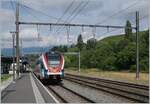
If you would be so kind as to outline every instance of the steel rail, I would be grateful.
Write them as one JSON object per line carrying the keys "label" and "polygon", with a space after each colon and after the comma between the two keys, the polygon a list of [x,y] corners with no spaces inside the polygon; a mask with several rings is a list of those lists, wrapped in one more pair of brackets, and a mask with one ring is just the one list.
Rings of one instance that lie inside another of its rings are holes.
{"label": "steel rail", "polygon": [[149,86],[137,84],[125,82],[118,81],[106,79],[98,78],[91,77],[78,75],[70,74],[66,73],[67,76],[72,76],[86,79],[97,81],[102,81],[108,83],[115,84],[123,86],[128,86],[129,87],[141,89],[145,90],[149,90]]}
{"label": "steel rail", "polygon": [[[92,100],[74,91],[62,85],[58,86],[66,90],[79,97],[90,103],[94,103],[96,102]],[[69,101],[68,101],[64,98],[63,97],[62,95],[61,95],[50,86],[46,86],[51,90],[52,90],[55,95],[56,93],[56,97],[57,96],[65,103],[74,103]]]}
{"label": "steel rail", "polygon": [[135,101],[142,102],[148,102],[149,96],[147,96],[131,92],[130,92],[116,88],[110,87],[111,86],[106,86],[95,83],[90,82],[83,80],[73,78],[69,77],[66,77],[65,79],[70,81],[73,82],[77,83],[81,85],[83,85],[94,88],[100,90],[113,94],[121,96],[126,98],[131,99]]}

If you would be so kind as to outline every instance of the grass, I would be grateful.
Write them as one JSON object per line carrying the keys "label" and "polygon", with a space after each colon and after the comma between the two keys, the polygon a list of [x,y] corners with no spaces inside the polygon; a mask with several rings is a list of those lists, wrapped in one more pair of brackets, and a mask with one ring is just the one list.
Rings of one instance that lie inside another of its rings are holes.
{"label": "grass", "polygon": [[13,75],[7,74],[1,74],[1,82],[2,82],[6,80],[12,76]]}
{"label": "grass", "polygon": [[[140,84],[149,85],[149,73],[140,73],[140,78],[137,80],[135,77],[136,74],[132,72],[131,74],[131,72],[119,71],[104,71],[92,68],[93,69],[81,69],[80,75],[87,75],[95,77],[99,77],[109,79],[122,81],[135,83]],[[74,74],[78,74],[78,69],[75,70],[75,68],[68,68],[70,69],[65,69],[66,72]]]}

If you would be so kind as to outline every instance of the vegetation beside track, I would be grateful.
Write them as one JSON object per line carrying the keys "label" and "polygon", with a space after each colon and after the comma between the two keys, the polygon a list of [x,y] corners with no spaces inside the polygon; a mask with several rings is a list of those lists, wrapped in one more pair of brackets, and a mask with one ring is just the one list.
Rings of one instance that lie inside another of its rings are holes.
{"label": "vegetation beside track", "polygon": [[[109,79],[121,81],[130,82],[140,84],[149,85],[149,74],[147,73],[140,73],[140,78],[137,80],[136,81],[135,74],[136,73],[131,72],[133,73],[126,71],[113,71],[101,70],[94,68],[90,68],[92,69],[81,69],[80,75],[84,75],[93,77],[97,77]],[[78,71],[78,69],[76,68],[68,68],[70,69],[65,69],[65,72],[73,74],[79,74]]]}
{"label": "vegetation beside track", "polygon": [[[66,45],[62,46],[56,46],[49,50],[52,50],[50,51],[67,52],[79,52],[80,50],[81,62],[81,66],[83,73],[92,75],[93,76],[97,75],[102,77],[111,78],[122,80],[125,80],[133,82],[138,83],[148,84],[149,68],[149,30],[141,31],[139,33],[139,63],[140,73],[140,78],[139,80],[135,80],[136,65],[136,34],[131,32],[133,31],[128,28],[125,28],[125,34],[119,34],[114,36],[110,36],[100,40],[95,40],[97,39],[92,38],[84,42],[82,38],[82,34],[79,34],[77,41],[77,44],[72,44],[71,46],[67,47]],[[72,69],[69,67],[78,67],[78,56],[68,55],[69,56],[65,56],[65,68]],[[31,62],[33,62],[32,67],[33,69],[33,64],[35,64],[35,60],[38,56],[30,56]],[[131,27],[131,25],[128,20],[126,24],[127,27]],[[95,68],[94,71],[90,69]]]}
{"label": "vegetation beside track", "polygon": [[5,81],[13,75],[7,74],[1,74],[1,82]]}
{"label": "vegetation beside track", "polygon": [[[90,68],[95,68],[110,71],[125,71],[136,72],[136,38],[135,33],[130,33],[130,35],[128,38],[125,34],[113,36],[108,37],[98,41],[93,39],[94,38],[87,40],[86,44],[82,39],[80,34],[77,41],[77,44],[73,45],[72,44],[69,48],[66,46],[60,46],[54,47],[51,49],[52,51],[67,52],[79,52],[80,50],[81,62],[81,68],[87,69]],[[149,31],[147,30],[148,31],[143,31],[139,32],[139,63],[140,71],[143,72],[149,72],[149,58],[148,60],[149,54]],[[65,56],[65,67],[78,67],[78,56],[68,55],[69,56]]]}

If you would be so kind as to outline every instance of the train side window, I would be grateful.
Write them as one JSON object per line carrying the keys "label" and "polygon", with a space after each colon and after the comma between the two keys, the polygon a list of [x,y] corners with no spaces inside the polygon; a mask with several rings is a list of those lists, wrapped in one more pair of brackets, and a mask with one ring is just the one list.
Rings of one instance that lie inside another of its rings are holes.
{"label": "train side window", "polygon": [[36,63],[36,65],[39,64],[40,64],[40,63],[39,59]]}
{"label": "train side window", "polygon": [[42,70],[44,67],[43,62],[41,65]]}

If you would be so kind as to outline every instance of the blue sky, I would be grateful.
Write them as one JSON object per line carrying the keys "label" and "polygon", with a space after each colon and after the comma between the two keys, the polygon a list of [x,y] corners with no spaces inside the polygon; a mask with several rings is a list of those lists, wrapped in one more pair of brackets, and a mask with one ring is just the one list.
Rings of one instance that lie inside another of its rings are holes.
{"label": "blue sky", "polygon": [[[64,19],[67,23],[69,19],[73,18],[71,22],[69,23],[91,24],[95,24],[99,23],[105,25],[119,25],[124,26],[127,19],[131,22],[132,26],[135,26],[135,11],[139,11],[141,20],[140,21],[140,30],[143,30],[148,29],[149,24],[149,17],[148,19],[149,11],[149,0],[5,0],[1,0],[1,5],[0,12],[1,16],[0,21],[2,25],[1,30],[2,48],[7,47],[11,47],[12,44],[11,39],[11,34],[8,32],[16,30],[15,29],[15,1],[19,1],[20,5],[20,21],[24,21],[43,22],[51,22],[56,23],[58,19],[62,16],[67,8],[71,5],[70,9],[68,10],[59,23],[63,23]],[[20,26],[20,37],[23,41],[23,47],[44,46],[69,44],[76,43],[77,36],[81,33],[85,42],[89,38],[93,37],[92,32],[92,28],[84,28],[83,32],[81,28],[72,27],[70,28],[69,37],[69,43],[67,43],[67,27],[65,27],[61,28],[59,33],[55,32],[61,27],[52,26],[52,30],[50,32],[50,26],[38,26],[38,30],[36,26]],[[105,37],[117,34],[121,34],[124,33],[124,29],[116,29],[116,31],[110,32],[114,29],[109,29],[109,32],[107,29],[103,28],[96,28],[96,37],[97,39],[101,39]],[[41,41],[38,41],[38,33],[42,39]],[[72,12],[76,9],[77,7],[76,12]]]}

